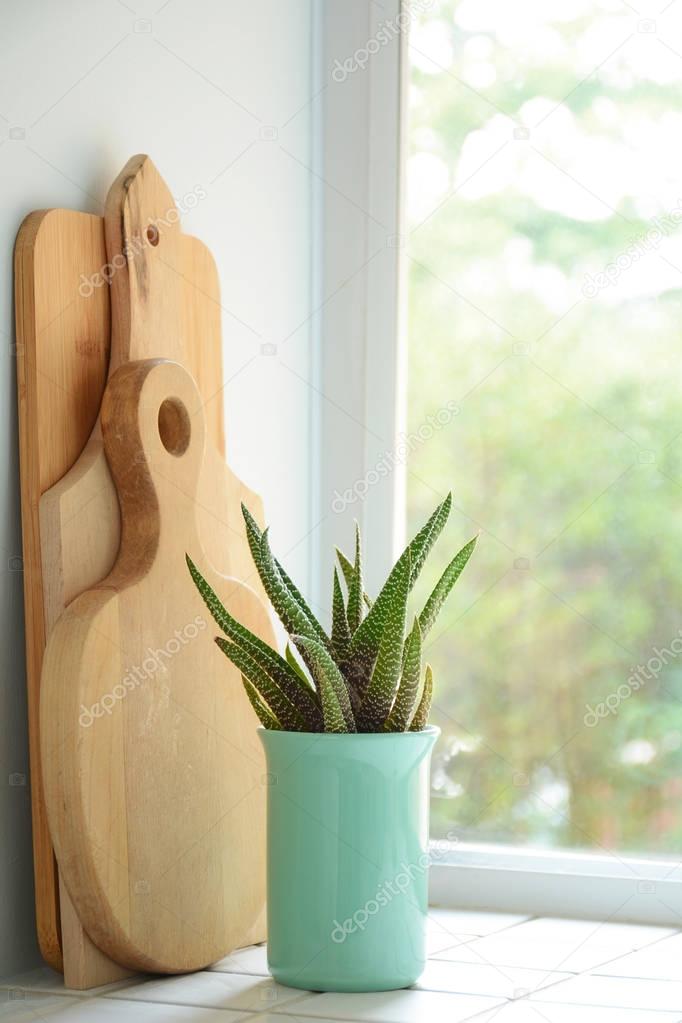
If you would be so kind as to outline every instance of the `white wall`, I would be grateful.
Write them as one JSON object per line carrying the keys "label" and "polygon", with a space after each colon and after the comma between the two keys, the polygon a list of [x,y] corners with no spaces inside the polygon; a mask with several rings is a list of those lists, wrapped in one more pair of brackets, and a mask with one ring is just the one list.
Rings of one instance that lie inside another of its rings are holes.
{"label": "white wall", "polygon": [[[10,775],[28,775],[21,572],[10,570],[20,546],[12,289],[12,248],[21,219],[32,209],[59,206],[99,213],[109,184],[132,153],[149,152],[177,197],[201,184],[209,195],[183,220],[185,230],[203,238],[215,255],[222,285],[228,453],[232,465],[264,498],[276,548],[306,590],[312,575],[311,520],[311,267],[310,158],[312,74],[311,0],[166,0],[58,0],[22,0],[22,4],[3,3],[0,39],[0,325],[3,425],[0,441],[3,510],[0,545],[2,551],[0,729],[0,975],[39,961],[33,935],[29,786],[9,784]],[[261,345],[276,345],[276,355],[262,354]]]}

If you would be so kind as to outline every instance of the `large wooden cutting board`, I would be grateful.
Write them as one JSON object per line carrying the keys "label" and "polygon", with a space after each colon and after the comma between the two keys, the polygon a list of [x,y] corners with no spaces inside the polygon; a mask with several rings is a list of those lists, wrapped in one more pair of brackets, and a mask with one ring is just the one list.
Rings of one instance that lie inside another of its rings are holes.
{"label": "large wooden cutting board", "polygon": [[[78,597],[57,622],[48,640],[43,669],[40,728],[48,816],[62,874],[86,931],[112,959],[134,969],[171,973],[203,968],[239,945],[256,924],[262,910],[263,841],[261,827],[264,775],[251,709],[237,671],[216,660],[210,615],[202,608],[183,562],[188,550],[208,574],[233,614],[263,636],[272,628],[264,604],[246,584],[217,574],[200,539],[199,494],[207,456],[203,410],[193,378],[176,362],[147,360],[123,364],[108,382],[101,417],[104,445],[118,495],[122,520],[121,544],[112,573],[99,585]],[[211,458],[213,506],[229,506],[232,477]]]}
{"label": "large wooden cutting board", "polygon": [[[65,979],[70,986],[85,987],[113,979],[121,972],[91,945],[62,885],[61,915],[58,879],[45,813],[39,750],[38,705],[40,671],[46,635],[67,603],[110,571],[118,546],[120,531],[117,500],[102,452],[97,417],[109,363],[111,320],[108,287],[85,288],[82,282],[92,280],[107,262],[103,219],[62,209],[30,214],[19,232],[15,256],[20,439],[27,645],[27,671],[38,938],[44,958],[55,968],[61,968],[63,940]],[[199,241],[180,233],[178,227],[172,264],[166,257],[165,267],[180,297],[174,304],[185,345],[182,357],[200,387],[213,451],[223,452],[223,421],[219,286],[212,256]],[[155,184],[166,221],[173,201],[148,157],[132,159],[113,187],[107,206],[110,248],[119,240],[129,198],[136,202],[138,220],[145,213],[139,195],[153,193]],[[238,517],[238,497],[259,510],[259,501],[235,480],[233,508],[227,510],[229,559],[220,567],[246,579],[252,571]],[[129,289],[127,269],[115,274],[113,289],[118,285],[118,328],[114,333],[115,364],[131,354],[147,354],[144,336],[131,343],[130,321],[124,310]],[[208,506],[201,509],[204,532],[214,535],[222,515]],[[163,233],[157,246],[146,246],[143,256],[153,251],[164,259]],[[264,935],[262,920],[249,938],[256,941]],[[128,231],[137,231],[134,217],[128,212]],[[79,467],[66,474],[81,451]]]}
{"label": "large wooden cutting board", "polygon": [[86,300],[79,292],[79,273],[91,274],[106,262],[103,219],[69,210],[47,210],[30,213],[19,230],[15,250],[15,302],[16,306],[18,409],[20,452],[26,649],[36,921],[39,946],[46,962],[57,970],[63,965],[57,870],[45,812],[39,753],[39,685],[46,631],[39,522],[39,497],[71,467],[83,448],[96,421],[108,369],[110,338],[109,288],[100,288]]}

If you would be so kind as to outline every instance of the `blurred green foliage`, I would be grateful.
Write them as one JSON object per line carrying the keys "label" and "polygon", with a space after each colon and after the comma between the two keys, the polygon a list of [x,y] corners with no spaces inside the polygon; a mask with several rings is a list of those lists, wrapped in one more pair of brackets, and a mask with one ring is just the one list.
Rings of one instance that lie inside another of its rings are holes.
{"label": "blurred green foliage", "polygon": [[[677,242],[673,237],[622,272],[617,282],[590,299],[582,293],[584,273],[597,273],[651,228],[651,218],[672,208],[672,198],[656,191],[661,162],[650,139],[639,144],[629,130],[643,118],[665,131],[665,115],[676,106],[679,88],[635,72],[629,43],[596,73],[585,77],[579,44],[592,25],[582,14],[548,25],[563,44],[560,59],[555,52],[518,53],[493,27],[469,29],[458,23],[458,4],[439,3],[413,31],[409,165],[409,432],[454,399],[460,412],[425,442],[415,445],[408,467],[408,518],[412,530],[423,521],[437,498],[452,487],[455,502],[446,545],[457,545],[477,527],[484,531],[477,552],[426,647],[437,684],[432,720],[443,729],[433,768],[432,831],[476,840],[664,853],[682,845],[682,655],[671,654],[662,670],[593,727],[584,725],[586,710],[606,700],[682,629],[682,402],[680,398],[680,274],[665,263]],[[487,132],[491,141],[478,163],[503,146],[467,184],[470,147]],[[613,18],[613,46],[628,33],[630,11]],[[428,565],[416,595],[424,599],[436,580]],[[626,187],[628,151],[640,169]],[[529,138],[514,138],[514,125],[528,125]],[[465,82],[493,79],[485,88]]]}

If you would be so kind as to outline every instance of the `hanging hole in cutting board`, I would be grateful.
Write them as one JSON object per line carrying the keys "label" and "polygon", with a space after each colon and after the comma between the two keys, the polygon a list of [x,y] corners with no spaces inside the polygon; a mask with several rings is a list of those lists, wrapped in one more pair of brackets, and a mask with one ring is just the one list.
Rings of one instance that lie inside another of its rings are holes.
{"label": "hanging hole in cutting board", "polygon": [[183,455],[188,448],[191,436],[191,427],[189,415],[185,406],[180,399],[174,397],[165,399],[160,406],[158,416],[158,427],[161,440],[166,450],[171,454],[177,457]]}
{"label": "hanging hole in cutting board", "polygon": [[160,237],[158,229],[155,224],[151,223],[146,230],[146,236],[148,241],[150,245],[155,246],[159,244]]}

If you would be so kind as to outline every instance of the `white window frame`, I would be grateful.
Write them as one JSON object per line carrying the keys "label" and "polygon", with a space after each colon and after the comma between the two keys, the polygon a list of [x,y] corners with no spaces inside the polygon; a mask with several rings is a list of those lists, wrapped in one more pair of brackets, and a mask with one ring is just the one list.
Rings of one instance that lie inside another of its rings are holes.
{"label": "white window frame", "polygon": [[[371,559],[367,564],[368,586],[375,591],[404,543],[405,474],[401,465],[370,487],[368,499],[357,501],[340,514],[331,510],[335,492],[367,477],[389,451],[396,451],[407,415],[402,400],[406,373],[404,239],[402,205],[407,67],[407,32],[400,32],[368,58],[365,69],[353,72],[342,84],[333,82],[332,69],[368,46],[386,22],[394,26],[405,5],[397,0],[313,0],[314,95],[313,182],[314,237],[312,292],[317,313],[313,323],[315,400],[311,428],[313,440],[313,598],[319,607],[327,607],[334,543],[350,543],[353,518],[358,518]],[[679,927],[682,922],[682,866],[673,860],[471,843],[444,844],[433,842],[429,897],[434,905],[538,915],[635,922]],[[349,265],[355,272],[345,281],[342,270]]]}
{"label": "white window frame", "polygon": [[553,916],[660,925],[679,928],[682,921],[682,863],[660,859],[559,850],[534,849],[499,844],[467,843],[452,844],[431,842],[430,901],[432,905],[454,908],[483,909],[536,916]]}
{"label": "white window frame", "polygon": [[318,395],[312,428],[318,439],[313,457],[316,481],[311,521],[319,525],[315,533],[313,598],[321,607],[328,606],[334,543],[351,543],[354,518],[359,521],[373,557],[367,567],[368,586],[375,589],[390,568],[395,551],[402,538],[404,481],[400,466],[371,487],[371,500],[352,502],[342,514],[333,510],[334,493],[368,477],[394,445],[402,427],[399,397],[404,375],[404,344],[399,301],[400,249],[402,237],[402,106],[400,99],[406,36],[399,32],[368,57],[367,64],[340,83],[332,80],[332,70],[368,47],[386,23],[395,26],[402,7],[400,0],[314,0],[314,57],[318,68],[313,151],[313,208],[317,249],[313,257],[313,308],[319,311],[314,323],[315,378]]}

